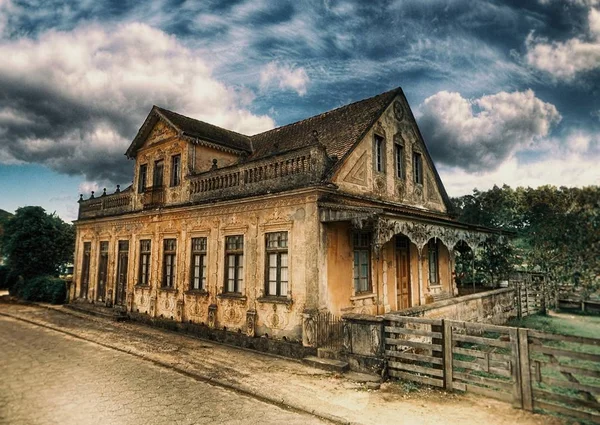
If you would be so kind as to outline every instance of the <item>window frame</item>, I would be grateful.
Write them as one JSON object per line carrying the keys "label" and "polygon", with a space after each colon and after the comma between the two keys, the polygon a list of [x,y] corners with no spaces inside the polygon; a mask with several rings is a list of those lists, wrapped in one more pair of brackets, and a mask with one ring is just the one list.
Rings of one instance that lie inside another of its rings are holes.
{"label": "window frame", "polygon": [[[190,274],[189,291],[207,291],[207,280],[208,270],[207,261],[208,241],[207,237],[202,236],[192,237],[190,243]],[[200,264],[196,265],[196,257],[199,263]],[[196,280],[198,284],[196,288]],[[198,277],[195,273],[198,272]]]}
{"label": "window frame", "polygon": [[394,143],[394,149],[395,167],[396,179],[405,179],[404,153],[404,146],[400,143]]}
{"label": "window frame", "polygon": [[[138,281],[137,285],[142,286],[150,286],[151,259],[152,239],[139,239],[139,247],[140,249],[138,263]],[[147,250],[145,246],[147,242]],[[144,259],[146,261],[144,264]]]}
{"label": "window frame", "polygon": [[[164,158],[163,160],[162,158],[155,161],[154,162],[153,174],[152,179],[152,186],[154,189],[158,188],[162,188],[164,185]],[[161,170],[160,173],[160,183],[157,178],[157,177],[159,173],[158,172],[159,168]]]}
{"label": "window frame", "polygon": [[[365,294],[369,294],[373,292],[371,269],[371,244],[372,240],[370,232],[360,232],[356,231],[352,233],[353,265],[353,289],[355,295]],[[366,276],[361,276],[361,267],[366,267]],[[361,285],[361,281],[366,279],[366,286]],[[366,262],[360,261],[366,258]],[[357,265],[357,257],[359,261]]]}
{"label": "window frame", "polygon": [[422,154],[419,152],[413,152],[413,179],[415,184],[419,184],[422,185],[423,183],[423,161]]}
{"label": "window frame", "polygon": [[[224,280],[223,293],[242,296],[244,288],[244,234],[238,234],[225,236],[224,263]],[[230,278],[230,271],[233,267],[233,279]],[[233,258],[234,263],[232,267],[230,264],[230,258]],[[232,281],[232,287],[229,286],[230,281]]]}
{"label": "window frame", "polygon": [[[265,232],[265,296],[270,297],[276,297],[287,298],[289,291],[289,264],[289,231]],[[275,280],[271,279],[271,270],[275,269]],[[285,268],[286,281],[282,280],[282,272]],[[274,267],[271,263],[272,256],[275,256],[275,264]],[[271,290],[271,285],[274,285],[274,294]],[[277,239],[269,239],[274,236]],[[285,266],[283,264],[285,258]]]}
{"label": "window frame", "polygon": [[146,162],[145,164],[141,164],[139,167],[138,176],[138,193],[143,193],[146,189],[147,185],[148,169],[148,165]]}
{"label": "window frame", "polygon": [[181,154],[176,154],[171,157],[171,171],[170,186],[173,187],[179,186],[181,183]]}
{"label": "window frame", "polygon": [[163,241],[163,251],[162,276],[161,289],[175,289],[176,278],[177,238],[165,238]]}
{"label": "window frame", "polygon": [[375,171],[379,173],[385,173],[385,161],[386,163],[385,154],[385,137],[381,136],[382,135],[376,133],[374,136],[374,143],[375,147],[374,151],[375,159]]}

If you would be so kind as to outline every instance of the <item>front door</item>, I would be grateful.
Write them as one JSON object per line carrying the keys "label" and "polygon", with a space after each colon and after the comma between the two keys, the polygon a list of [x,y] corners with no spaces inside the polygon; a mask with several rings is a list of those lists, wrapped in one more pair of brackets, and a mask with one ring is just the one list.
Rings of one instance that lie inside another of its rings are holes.
{"label": "front door", "polygon": [[108,266],[108,241],[101,241],[100,244],[100,252],[99,257],[97,293],[96,299],[100,302],[104,302],[106,297],[107,270]]}
{"label": "front door", "polygon": [[115,305],[124,306],[126,298],[127,282],[128,257],[129,245],[129,241],[119,241],[119,247],[118,254],[116,287],[115,296]]}
{"label": "front door", "polygon": [[396,267],[397,277],[396,281],[397,291],[397,307],[399,310],[411,307],[411,296],[410,273],[409,239],[404,236],[396,236]]}

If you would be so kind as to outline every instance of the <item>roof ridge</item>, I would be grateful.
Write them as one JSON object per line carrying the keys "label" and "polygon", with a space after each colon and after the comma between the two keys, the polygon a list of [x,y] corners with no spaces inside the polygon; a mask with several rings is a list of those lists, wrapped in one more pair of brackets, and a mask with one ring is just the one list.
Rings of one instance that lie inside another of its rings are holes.
{"label": "roof ridge", "polygon": [[242,133],[237,132],[233,130],[203,121],[196,118],[190,117],[174,111],[155,105],[153,106],[160,111],[165,111],[172,114],[201,123],[205,125],[232,133],[247,138],[253,137]]}
{"label": "roof ridge", "polygon": [[270,132],[277,130],[283,129],[297,124],[306,122],[314,119],[321,118],[332,113],[337,112],[342,109],[350,107],[357,104],[371,100],[378,97],[382,97],[391,93],[401,90],[401,87],[397,87],[393,89],[367,98],[366,98],[347,104],[343,105],[331,110],[326,111],[316,115],[297,121],[262,132],[248,137],[253,138],[264,134]]}

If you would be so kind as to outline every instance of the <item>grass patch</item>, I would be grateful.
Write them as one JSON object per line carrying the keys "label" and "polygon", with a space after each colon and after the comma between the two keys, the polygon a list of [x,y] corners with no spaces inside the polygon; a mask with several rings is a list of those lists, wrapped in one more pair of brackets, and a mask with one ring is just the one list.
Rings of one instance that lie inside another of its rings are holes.
{"label": "grass patch", "polygon": [[534,315],[519,319],[512,320],[508,325],[511,326],[533,329],[551,333],[562,334],[592,338],[600,338],[600,317],[596,316],[582,315],[577,315],[562,313],[555,313],[553,312],[548,315]]}

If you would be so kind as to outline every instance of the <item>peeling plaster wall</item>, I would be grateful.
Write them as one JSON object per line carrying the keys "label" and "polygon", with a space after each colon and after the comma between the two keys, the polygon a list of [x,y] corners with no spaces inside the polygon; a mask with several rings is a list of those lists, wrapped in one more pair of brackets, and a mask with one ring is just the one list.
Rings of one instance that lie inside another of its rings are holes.
{"label": "peeling plaster wall", "polygon": [[[117,245],[119,240],[128,240],[130,244],[127,295],[128,309],[183,322],[209,323],[209,305],[216,305],[216,327],[247,332],[247,310],[256,311],[256,333],[299,340],[301,336],[302,313],[309,303],[317,303],[312,293],[317,282],[318,262],[315,249],[318,221],[315,195],[279,196],[272,200],[248,201],[219,207],[205,206],[167,210],[154,210],[127,216],[76,222],[77,244],[74,299],[79,296],[83,255],[83,242],[92,242],[89,293],[97,291],[99,241],[110,240],[107,288],[114,295],[116,271]],[[265,232],[288,231],[289,279],[289,293],[287,298],[265,299]],[[225,236],[244,234],[244,286],[241,297],[222,297],[225,278],[224,251]],[[207,236],[207,293],[189,291],[191,237]],[[167,238],[175,238],[177,242],[175,285],[173,289],[161,288],[163,260],[163,240]],[[137,286],[139,275],[139,248],[141,239],[151,239],[150,286]]]}

